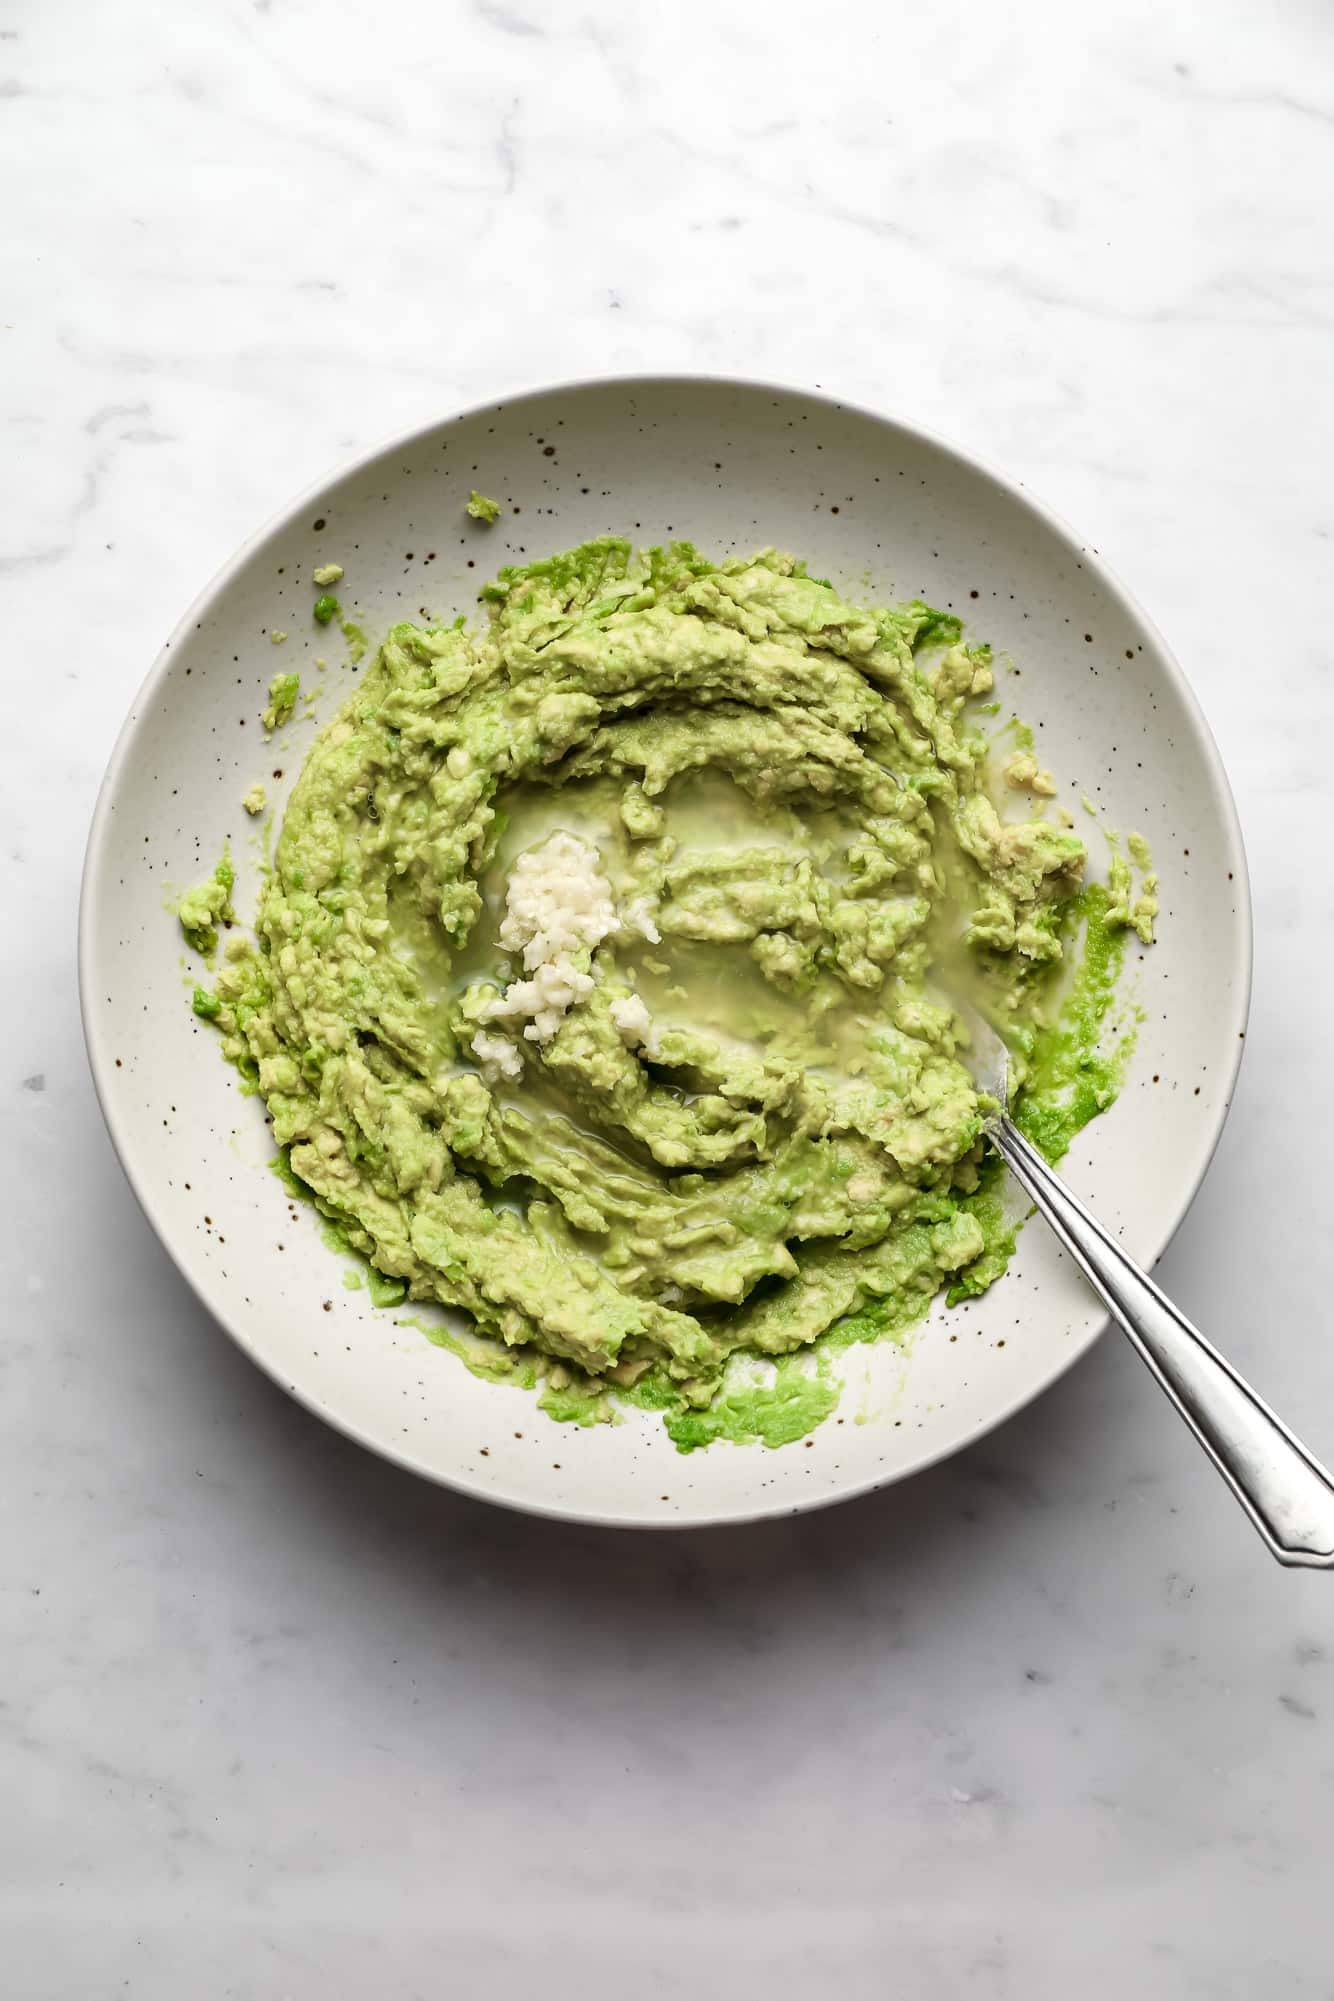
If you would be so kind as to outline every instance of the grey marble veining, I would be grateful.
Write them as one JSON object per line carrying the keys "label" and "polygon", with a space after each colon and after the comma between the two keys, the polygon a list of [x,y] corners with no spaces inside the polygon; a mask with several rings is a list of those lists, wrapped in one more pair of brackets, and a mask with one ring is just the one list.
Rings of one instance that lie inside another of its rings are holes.
{"label": "grey marble veining", "polygon": [[597,0],[476,0],[474,5],[237,0],[109,8],[14,2],[0,17],[0,437],[0,572],[7,700],[0,756],[8,976],[0,985],[8,1310],[0,1343],[0,1959],[14,1997],[661,1996],[1185,1997],[1253,2001],[1334,1994],[1334,1584],[1276,1570],[1128,1353],[1110,1339],[1036,1407],[965,1456],[884,1496],[778,1527],[642,1539],[521,1521],[428,1489],[355,1451],[282,1398],[202,1315],[140,1219],[104,1139],[82,1058],[73,981],[73,913],[84,828],[107,751],[137,682],[190,595],[265,512],[351,449],[498,388],[600,369],[689,366],[818,382],[933,425],[1020,477],[1081,526],[1162,623],[1196,684],[1233,775],[1252,858],[1257,924],[1256,1002],[1239,1097],[1210,1179],[1163,1266],[1164,1280],[1327,1456],[1334,1455],[1334,1345],[1327,1291],[1330,937],[1331,550],[1334,28],[1318,6],[935,7],[626,9]]}

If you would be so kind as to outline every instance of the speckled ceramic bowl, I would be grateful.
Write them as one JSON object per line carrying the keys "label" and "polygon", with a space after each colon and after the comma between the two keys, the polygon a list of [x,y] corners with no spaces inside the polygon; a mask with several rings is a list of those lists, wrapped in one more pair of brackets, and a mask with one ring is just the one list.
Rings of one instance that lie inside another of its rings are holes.
{"label": "speckled ceramic bowl", "polygon": [[[611,530],[647,541],[685,534],[712,553],[775,544],[807,557],[814,572],[880,602],[917,593],[954,609],[1022,669],[1015,699],[1075,803],[1086,792],[1113,825],[1147,834],[1162,876],[1161,942],[1127,957],[1144,1020],[1123,1096],[1083,1134],[1066,1163],[1070,1180],[1145,1263],[1161,1253],[1202,1178],[1223,1124],[1240,1057],[1249,991],[1250,929],[1243,849],[1225,774],[1191,691],[1160,637],[1090,549],[1021,492],[938,441],[897,422],[802,392],[706,379],[635,379],[550,388],[450,418],[375,452],[291,506],[242,550],[195,603],[148,676],[115,749],[91,831],[81,917],[81,994],[92,1067],[111,1133],[144,1210],[191,1284],[245,1351],[312,1411],[401,1465],[478,1496],[549,1514],[646,1527],[745,1519],[821,1505],[902,1477],[968,1443],[1047,1387],[1098,1336],[1105,1316],[1038,1222],[1025,1228],[1011,1272],[978,1302],[949,1312],[939,1302],[906,1355],[890,1344],[851,1350],[840,1409],[808,1441],[776,1450],[723,1445],[682,1457],[650,1414],[584,1431],[552,1423],[523,1391],[486,1384],[344,1280],[313,1215],[266,1170],[270,1148],[259,1100],[241,1096],[209,1030],[194,1019],[170,895],[205,872],[230,840],[242,914],[252,909],[261,855],[241,796],[260,779],[279,809],[320,720],[328,717],[352,678],[341,635],[312,625],[310,570],[325,559],[347,566],[340,595],[373,641],[394,618],[473,611],[478,586],[501,565]],[[258,718],[277,667],[320,687],[317,711],[266,741]],[[486,529],[463,514],[471,486],[504,499],[502,520]]]}

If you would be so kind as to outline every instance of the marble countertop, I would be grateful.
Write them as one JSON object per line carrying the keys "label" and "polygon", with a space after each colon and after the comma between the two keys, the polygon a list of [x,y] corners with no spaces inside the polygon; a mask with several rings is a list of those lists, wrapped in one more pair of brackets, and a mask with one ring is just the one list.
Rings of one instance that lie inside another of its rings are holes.
{"label": "marble countertop", "polygon": [[100,771],[134,688],[185,603],[253,524],[346,453],[483,394],[559,375],[685,366],[817,381],[935,427],[1014,473],[1083,528],[1164,626],[1195,682],[1233,777],[1253,865],[1258,960],[1248,1062],[1215,1168],[1161,1270],[1166,1284],[1327,1457],[1334,1456],[1334,1348],[1328,1292],[1331,651],[1334,22],[1317,6],[1025,0],[1001,14],[950,7],[628,9],[600,1],[214,0],[100,9],[17,0],[0,29],[0,154],[7,197],[0,292],[0,585],[9,700],[0,748],[9,960],[0,995],[9,1306],[0,1347],[0,1948],[15,1997],[641,1996],[1264,1997],[1327,1996],[1334,1964],[1334,1580],[1276,1569],[1130,1353],[1111,1337],[1036,1407],[964,1456],[890,1493],[781,1526],[650,1538],[527,1522],[432,1490],[356,1451],[278,1394],[198,1309],[139,1216],[104,1136],[83,1059],[74,985],[74,910],[84,833]]}

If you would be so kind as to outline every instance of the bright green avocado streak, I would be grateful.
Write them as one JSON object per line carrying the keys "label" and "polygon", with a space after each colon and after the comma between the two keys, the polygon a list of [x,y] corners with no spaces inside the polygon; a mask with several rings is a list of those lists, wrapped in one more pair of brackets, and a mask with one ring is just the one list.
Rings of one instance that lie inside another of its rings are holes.
{"label": "bright green avocado streak", "polygon": [[832,1330],[809,1356],[787,1356],[776,1362],[772,1384],[722,1391],[706,1411],[688,1410],[659,1378],[630,1392],[627,1400],[662,1413],[664,1426],[680,1452],[688,1452],[721,1440],[739,1443],[758,1441],[772,1448],[794,1442],[812,1431],[830,1415],[839,1401],[841,1386],[832,1369]]}
{"label": "bright green avocado streak", "polygon": [[1060,1162],[1079,1131],[1112,1103],[1120,1088],[1137,1035],[1137,1020],[1119,1033],[1109,1049],[1104,1044],[1104,1032],[1122,971],[1126,933],[1107,928],[1108,891],[1100,884],[1088,884],[1075,901],[1075,917],[1084,919],[1086,927],[1081,955],[1068,997],[1054,1026],[1038,1033],[1030,1060],[1030,1077],[1011,1110],[1015,1123],[1052,1163]]}

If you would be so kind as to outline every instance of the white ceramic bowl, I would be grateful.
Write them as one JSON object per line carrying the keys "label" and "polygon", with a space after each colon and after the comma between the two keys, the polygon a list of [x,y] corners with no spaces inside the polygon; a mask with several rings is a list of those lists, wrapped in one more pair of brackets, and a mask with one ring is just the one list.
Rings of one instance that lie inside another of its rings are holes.
{"label": "white ceramic bowl", "polygon": [[[318,723],[303,719],[266,742],[258,718],[274,671],[300,668],[326,720],[352,678],[339,634],[312,626],[310,569],[324,559],[347,566],[340,594],[374,641],[394,618],[473,611],[477,589],[500,565],[612,530],[645,542],[685,535],[710,552],[786,547],[850,591],[882,602],[917,594],[954,609],[1022,669],[1013,696],[1074,803],[1087,791],[1113,826],[1147,834],[1162,876],[1160,943],[1127,956],[1144,1014],[1137,1052],[1121,1099],[1084,1132],[1066,1162],[1070,1180],[1143,1261],[1161,1253],[1201,1180],[1223,1124],[1240,1057],[1249,993],[1250,923],[1243,851],[1226,777],[1191,691],[1163,641],[1091,550],[1020,491],[942,443],[905,425],[807,393],[740,382],[688,378],[602,381],[543,390],[452,417],[375,452],[288,508],[237,555],[192,607],[148,676],[113,754],[91,831],[81,914],[81,985],[86,1035],[101,1102],[116,1146],[145,1212],[187,1279],[244,1350],[310,1409],[386,1457],[473,1495],[552,1515],[643,1526],[742,1520],[816,1506],[895,1480],[965,1445],[1046,1388],[1097,1337],[1105,1317],[1039,1222],[1026,1226],[1010,1274],[979,1301],[951,1312],[938,1303],[905,1357],[890,1344],[851,1350],[841,1408],[803,1447],[717,1446],[683,1457],[648,1413],[585,1431],[554,1424],[525,1392],[486,1384],[343,1281],[311,1210],[292,1202],[265,1165],[270,1149],[259,1100],[242,1096],[209,1031],[194,1018],[169,894],[204,874],[230,839],[243,915],[253,906],[259,856],[241,796],[260,777],[280,807]],[[473,485],[506,502],[494,529],[471,523],[462,510]]]}

